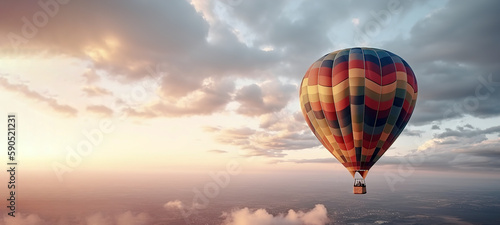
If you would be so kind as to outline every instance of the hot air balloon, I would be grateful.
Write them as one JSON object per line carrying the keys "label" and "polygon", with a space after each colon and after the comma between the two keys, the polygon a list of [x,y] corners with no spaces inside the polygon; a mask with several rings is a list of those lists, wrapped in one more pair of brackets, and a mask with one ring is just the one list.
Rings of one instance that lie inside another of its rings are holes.
{"label": "hot air balloon", "polygon": [[[385,50],[373,48],[357,47],[335,51],[325,55],[312,64],[305,74],[301,84],[300,93],[300,103],[305,120],[316,137],[331,154],[349,171],[355,179],[353,193],[358,194],[366,194],[365,179],[370,169],[390,147],[401,133],[411,117],[416,103],[418,88],[415,74],[407,62],[397,55]],[[354,177],[358,172],[362,178]]]}

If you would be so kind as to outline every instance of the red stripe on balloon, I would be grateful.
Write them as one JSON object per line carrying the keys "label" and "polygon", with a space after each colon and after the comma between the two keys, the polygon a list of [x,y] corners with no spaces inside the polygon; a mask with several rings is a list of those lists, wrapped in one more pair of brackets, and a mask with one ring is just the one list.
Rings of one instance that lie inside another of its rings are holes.
{"label": "red stripe on balloon", "polygon": [[349,97],[345,97],[345,98],[341,100],[336,102],[336,111],[340,111],[346,108],[346,107],[350,106],[350,104]]}

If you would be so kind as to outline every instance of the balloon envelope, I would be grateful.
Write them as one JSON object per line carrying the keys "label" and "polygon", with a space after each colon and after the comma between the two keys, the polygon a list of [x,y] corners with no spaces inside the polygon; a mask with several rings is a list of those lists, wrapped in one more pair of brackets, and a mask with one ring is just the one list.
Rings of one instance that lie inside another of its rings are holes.
{"label": "balloon envelope", "polygon": [[312,64],[303,78],[300,90],[300,98],[301,108],[306,121],[312,131],[318,139],[333,156],[346,167],[353,176],[357,171],[365,178],[368,171],[390,147],[403,130],[411,117],[416,102],[418,89],[415,76],[410,66],[400,57],[386,50],[371,48],[350,48],[333,52],[325,55]]}

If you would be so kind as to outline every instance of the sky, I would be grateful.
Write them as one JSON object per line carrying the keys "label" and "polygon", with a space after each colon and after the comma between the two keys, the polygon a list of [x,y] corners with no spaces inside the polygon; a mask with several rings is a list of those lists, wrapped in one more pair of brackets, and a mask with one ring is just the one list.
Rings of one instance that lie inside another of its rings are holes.
{"label": "sky", "polygon": [[[338,175],[337,179],[350,180],[348,173],[319,142],[308,128],[300,111],[298,92],[301,80],[309,66],[324,54],[340,49],[359,46],[386,49],[404,58],[415,72],[419,85],[419,94],[414,113],[404,132],[369,174],[384,180],[386,189],[393,189],[395,184],[414,175],[499,178],[500,162],[500,60],[498,1],[335,1],[280,1],[221,0],[125,1],[40,0],[36,1],[1,1],[0,6],[0,88],[1,116],[13,112],[18,116],[18,155],[20,179],[25,176],[26,187],[32,185],[38,177],[49,183],[47,187],[71,187],[87,180],[95,174],[120,177],[124,174],[166,174],[171,177],[203,174],[201,183],[210,178],[206,171],[230,171],[237,168],[236,174],[312,174],[330,172]],[[328,218],[313,216],[326,211],[323,205],[312,205],[305,209],[291,212],[276,220],[298,220],[313,217],[323,225]],[[226,214],[226,224],[243,224],[233,220],[250,216],[269,217],[265,211],[243,211]],[[166,207],[183,208],[184,203],[173,196],[171,200],[165,200]],[[142,214],[124,214],[116,217],[116,224],[123,224],[120,218],[138,217]],[[7,136],[6,128],[1,130],[0,136]],[[5,164],[8,158],[1,156],[0,163]]]}

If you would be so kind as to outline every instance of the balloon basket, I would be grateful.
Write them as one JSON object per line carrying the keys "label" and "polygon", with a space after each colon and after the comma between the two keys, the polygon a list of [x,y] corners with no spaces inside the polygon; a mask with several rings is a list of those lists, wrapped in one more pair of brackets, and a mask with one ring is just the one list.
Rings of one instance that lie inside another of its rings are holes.
{"label": "balloon basket", "polygon": [[353,193],[356,194],[366,194],[366,184],[364,179],[356,178],[354,181]]}
{"label": "balloon basket", "polygon": [[366,194],[366,186],[364,187],[353,187],[353,193],[356,194]]}

